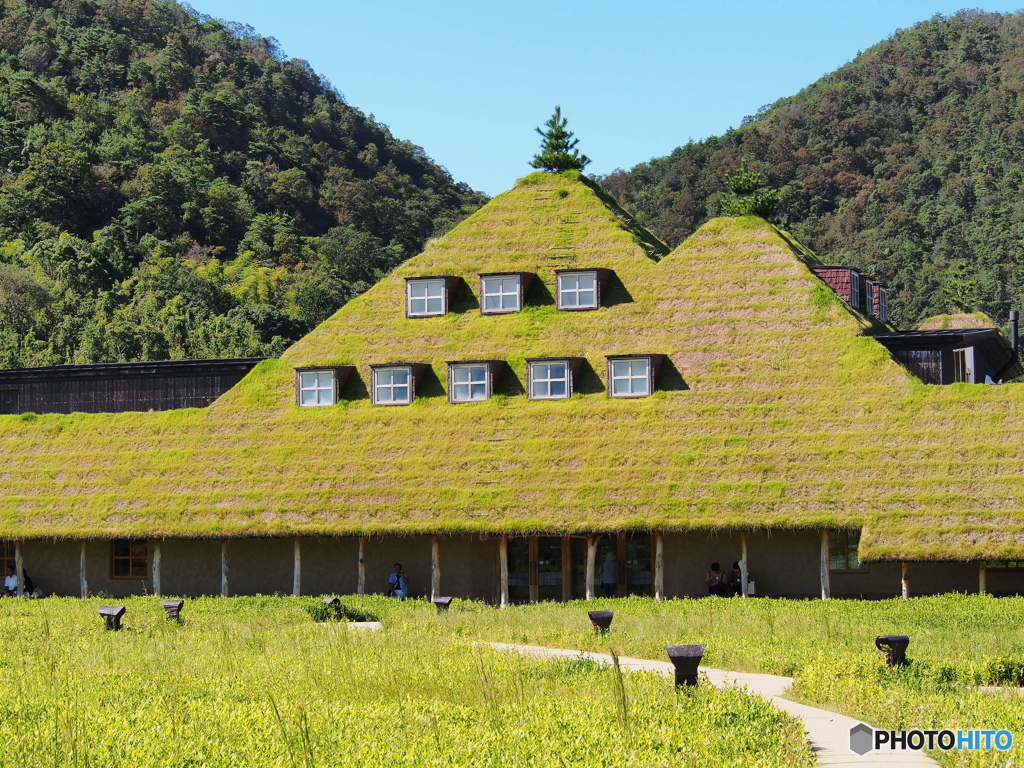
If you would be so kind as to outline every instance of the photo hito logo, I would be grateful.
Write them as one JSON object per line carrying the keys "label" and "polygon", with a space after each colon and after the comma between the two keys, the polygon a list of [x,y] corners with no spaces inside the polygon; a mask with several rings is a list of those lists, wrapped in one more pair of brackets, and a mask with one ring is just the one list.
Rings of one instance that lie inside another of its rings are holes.
{"label": "photo hito logo", "polygon": [[923,749],[950,751],[954,749],[969,751],[991,750],[1006,751],[1013,746],[1013,734],[1007,730],[983,730],[979,729],[954,731],[949,729],[937,730],[925,730],[895,731],[875,729],[863,723],[859,723],[850,729],[850,751],[862,757],[873,751],[882,750],[906,750],[919,751]]}

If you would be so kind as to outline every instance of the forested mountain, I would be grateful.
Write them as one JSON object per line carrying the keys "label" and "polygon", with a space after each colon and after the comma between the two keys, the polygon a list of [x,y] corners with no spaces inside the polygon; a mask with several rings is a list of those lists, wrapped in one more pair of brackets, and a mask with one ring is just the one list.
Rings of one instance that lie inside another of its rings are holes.
{"label": "forested mountain", "polygon": [[273,40],[259,37],[250,29],[213,20],[171,0],[0,0],[0,368],[82,362],[274,354],[483,202],[483,196],[456,182],[417,146],[394,138],[386,128],[350,105],[303,61],[283,57]]}
{"label": "forested mountain", "polygon": [[[678,244],[708,218],[722,214],[718,198],[725,192],[723,176],[747,158],[747,169],[762,173],[768,184],[782,189],[782,212],[793,232],[830,262],[852,264],[875,273],[893,288],[889,312],[902,325],[951,308],[950,294],[1005,321],[1009,309],[1024,303],[1024,16],[963,12],[950,17],[937,17],[896,34],[796,95],[762,108],[738,129],[676,149],[671,155],[602,178],[603,187],[672,246]],[[950,282],[956,290],[942,292]]]}

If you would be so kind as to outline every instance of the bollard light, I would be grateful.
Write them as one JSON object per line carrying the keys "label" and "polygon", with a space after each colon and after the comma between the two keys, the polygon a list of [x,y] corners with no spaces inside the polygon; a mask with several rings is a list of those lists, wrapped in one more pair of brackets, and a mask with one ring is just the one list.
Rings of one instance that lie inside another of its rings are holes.
{"label": "bollard light", "polygon": [[904,635],[877,636],[875,642],[877,648],[882,651],[885,656],[888,667],[895,667],[906,666],[910,662],[905,658],[906,650],[909,644],[909,636]]}
{"label": "bollard light", "polygon": [[665,647],[669,657],[675,669],[675,681],[676,687],[693,686],[697,685],[698,679],[698,669],[704,653],[706,649],[706,645],[678,645]]}
{"label": "bollard light", "polygon": [[611,610],[601,610],[599,611],[589,611],[588,615],[593,625],[595,634],[607,634],[610,630],[610,626],[615,612]]}
{"label": "bollard light", "polygon": [[163,600],[161,603],[166,613],[169,620],[181,621],[180,613],[185,601],[180,599],[178,600]]}
{"label": "bollard light", "polygon": [[107,630],[112,630],[116,631],[121,629],[121,619],[127,610],[124,606],[105,606],[98,609],[99,614],[105,619]]}
{"label": "bollard light", "polygon": [[452,596],[440,596],[432,598],[432,601],[437,608],[439,614],[447,611],[453,598]]}

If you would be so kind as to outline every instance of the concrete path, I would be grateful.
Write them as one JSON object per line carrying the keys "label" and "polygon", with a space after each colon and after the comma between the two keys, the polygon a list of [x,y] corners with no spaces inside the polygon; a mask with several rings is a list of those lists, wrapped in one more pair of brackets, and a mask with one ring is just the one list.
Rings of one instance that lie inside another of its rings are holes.
{"label": "concrete path", "polygon": [[[747,688],[750,692],[761,696],[782,710],[803,721],[809,742],[820,766],[835,768],[861,768],[865,766],[895,766],[911,768],[939,765],[922,752],[908,750],[872,752],[862,757],[851,752],[849,748],[849,730],[860,722],[855,719],[788,700],[782,696],[793,683],[793,678],[764,674],[736,672],[700,667],[700,671],[717,687],[733,685]],[[488,643],[495,649],[541,658],[585,658],[601,664],[613,664],[611,655],[574,650],[498,643]],[[670,662],[619,657],[620,668],[629,671],[649,671],[674,680],[674,668]]]}

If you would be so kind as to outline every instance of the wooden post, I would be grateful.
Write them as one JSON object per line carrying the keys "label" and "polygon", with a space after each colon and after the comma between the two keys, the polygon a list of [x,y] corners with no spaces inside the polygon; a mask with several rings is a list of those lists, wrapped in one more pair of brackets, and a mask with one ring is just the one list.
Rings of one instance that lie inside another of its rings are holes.
{"label": "wooden post", "polygon": [[910,595],[910,570],[908,561],[901,564],[902,578],[901,577],[902,596],[903,599],[908,599]]}
{"label": "wooden post", "polygon": [[509,601],[508,568],[508,540],[507,536],[502,536],[499,545],[499,605],[503,608],[507,606]]}
{"label": "wooden post", "polygon": [[440,596],[440,585],[441,579],[439,557],[439,540],[437,536],[433,536],[431,544],[431,601]]}
{"label": "wooden post", "polygon": [[80,547],[80,588],[81,598],[85,599],[88,595],[88,588],[86,562],[87,542],[83,540]]}
{"label": "wooden post", "polygon": [[987,591],[987,561],[983,560],[979,562],[979,594],[985,595]]}
{"label": "wooden post", "polygon": [[528,538],[529,564],[529,599],[531,603],[539,602],[539,548],[538,539],[535,535]]}
{"label": "wooden post", "polygon": [[221,597],[229,597],[229,580],[228,551],[228,540],[223,539],[221,549]]}
{"label": "wooden post", "polygon": [[299,597],[301,593],[301,539],[298,537],[294,537],[293,544],[294,560],[292,593],[293,597]]}
{"label": "wooden post", "polygon": [[830,571],[829,567],[830,545],[830,537],[828,529],[821,529],[820,569],[821,593],[821,599],[825,600],[830,598]]}
{"label": "wooden post", "polygon": [[655,531],[654,536],[654,598],[657,600],[664,600],[664,539],[662,531]]}
{"label": "wooden post", "polygon": [[587,544],[585,571],[585,599],[590,600],[594,598],[595,567],[599,536],[593,535],[588,535],[586,540]]}
{"label": "wooden post", "polygon": [[747,541],[745,532],[740,532],[741,554],[741,558],[739,563],[741,575],[741,595],[744,599],[748,597],[748,576],[747,553]]}
{"label": "wooden post", "polygon": [[364,557],[365,537],[359,537],[358,544],[358,565],[357,588],[357,594],[365,594],[365,572]]}
{"label": "wooden post", "polygon": [[561,568],[562,602],[569,602],[572,598],[572,582],[571,539],[567,536],[562,536],[561,559]]}
{"label": "wooden post", "polygon": [[153,595],[159,597],[162,595],[161,584],[161,562],[162,558],[161,543],[160,539],[154,542],[152,569],[153,574],[152,579]]}
{"label": "wooden post", "polygon": [[17,588],[16,592],[18,597],[22,597],[24,593],[23,553],[21,540],[15,542],[15,568],[17,580]]}

